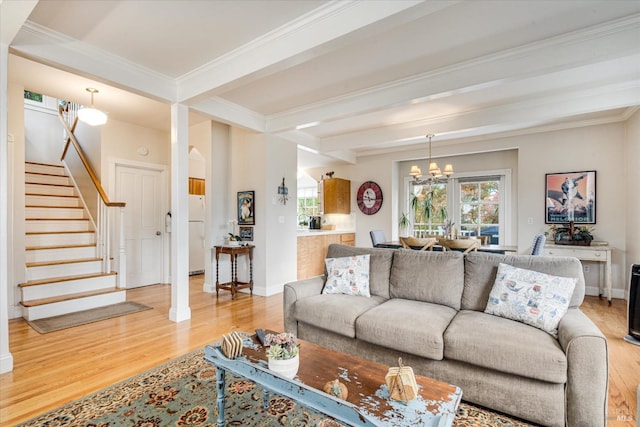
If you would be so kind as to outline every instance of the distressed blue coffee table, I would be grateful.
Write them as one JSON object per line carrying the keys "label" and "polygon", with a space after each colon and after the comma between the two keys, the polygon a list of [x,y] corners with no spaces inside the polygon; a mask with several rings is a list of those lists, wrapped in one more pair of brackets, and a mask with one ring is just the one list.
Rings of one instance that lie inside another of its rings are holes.
{"label": "distressed blue coffee table", "polygon": [[[405,426],[444,427],[451,426],[463,393],[459,387],[416,375],[420,396],[407,404],[389,399],[389,394],[384,380],[389,367],[356,357],[324,348],[301,340],[300,365],[297,377],[293,380],[284,377],[268,369],[265,350],[254,337],[245,338],[243,355],[233,360],[226,358],[218,346],[206,346],[205,358],[217,367],[217,385],[218,427],[226,426],[224,410],[225,404],[225,373],[230,372],[235,375],[250,380],[265,389],[265,410],[268,406],[270,392],[286,397],[304,406],[324,414],[347,426]],[[336,398],[322,391],[324,383],[338,378],[348,389],[348,401]]]}

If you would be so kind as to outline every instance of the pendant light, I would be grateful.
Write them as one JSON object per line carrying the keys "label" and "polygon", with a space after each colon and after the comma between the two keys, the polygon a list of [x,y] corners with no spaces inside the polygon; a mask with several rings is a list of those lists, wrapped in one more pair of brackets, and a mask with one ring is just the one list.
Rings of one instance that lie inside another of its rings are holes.
{"label": "pendant light", "polygon": [[78,110],[78,119],[92,126],[104,125],[107,121],[107,115],[103,112],[95,108],[94,103],[94,94],[100,92],[94,88],[86,88],[86,91],[90,92],[91,96],[91,102],[90,107],[84,107]]}
{"label": "pendant light", "polygon": [[414,183],[418,184],[431,183],[435,183],[440,181],[443,175],[448,179],[454,172],[452,164],[446,164],[443,173],[440,169],[438,165],[434,160],[433,162],[431,156],[432,140],[433,134],[427,134],[429,147],[428,158],[428,166],[429,164],[428,174],[423,181],[422,179],[422,172],[419,166],[413,164],[410,169],[409,174],[413,177]]}

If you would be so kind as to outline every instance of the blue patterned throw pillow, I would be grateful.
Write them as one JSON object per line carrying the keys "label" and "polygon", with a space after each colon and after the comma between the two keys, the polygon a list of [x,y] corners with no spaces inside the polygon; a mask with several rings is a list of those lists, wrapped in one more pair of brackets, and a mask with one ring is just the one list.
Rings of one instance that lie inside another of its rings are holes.
{"label": "blue patterned throw pillow", "polygon": [[326,258],[325,263],[327,274],[327,279],[322,294],[336,294],[357,295],[370,297],[369,274],[370,254],[337,258]]}
{"label": "blue patterned throw pillow", "polygon": [[521,322],[543,330],[557,338],[558,333],[557,328],[560,321],[567,311],[570,300],[578,278],[560,277],[515,267],[501,263],[484,313],[486,313]]}

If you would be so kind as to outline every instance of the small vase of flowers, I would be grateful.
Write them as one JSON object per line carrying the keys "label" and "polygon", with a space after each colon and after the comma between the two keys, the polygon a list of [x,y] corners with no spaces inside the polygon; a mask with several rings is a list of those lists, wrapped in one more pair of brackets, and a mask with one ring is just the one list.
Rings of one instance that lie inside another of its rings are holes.
{"label": "small vase of flowers", "polygon": [[265,337],[265,346],[270,346],[266,353],[268,358],[268,365],[269,369],[279,373],[285,377],[292,378],[296,376],[299,366],[299,345],[296,337],[290,333],[281,333],[277,334],[267,334]]}

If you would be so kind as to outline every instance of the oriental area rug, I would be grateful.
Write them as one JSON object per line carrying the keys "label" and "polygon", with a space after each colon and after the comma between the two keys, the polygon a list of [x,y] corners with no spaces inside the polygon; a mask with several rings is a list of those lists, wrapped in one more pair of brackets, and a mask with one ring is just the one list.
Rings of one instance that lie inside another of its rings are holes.
{"label": "oriental area rug", "polygon": [[[200,349],[185,355],[25,422],[19,427],[70,426],[99,427],[114,427],[125,426],[140,427],[195,426],[212,427],[216,425],[217,412],[216,403],[216,382],[215,367],[204,359],[204,350]],[[251,382],[227,373],[226,407],[225,412],[228,426],[248,426],[281,427],[294,426],[337,427],[342,425],[325,416],[277,395],[271,394],[269,409],[263,410],[263,390]],[[453,424],[458,427],[477,426],[504,426],[523,427],[529,424],[462,402]]]}

